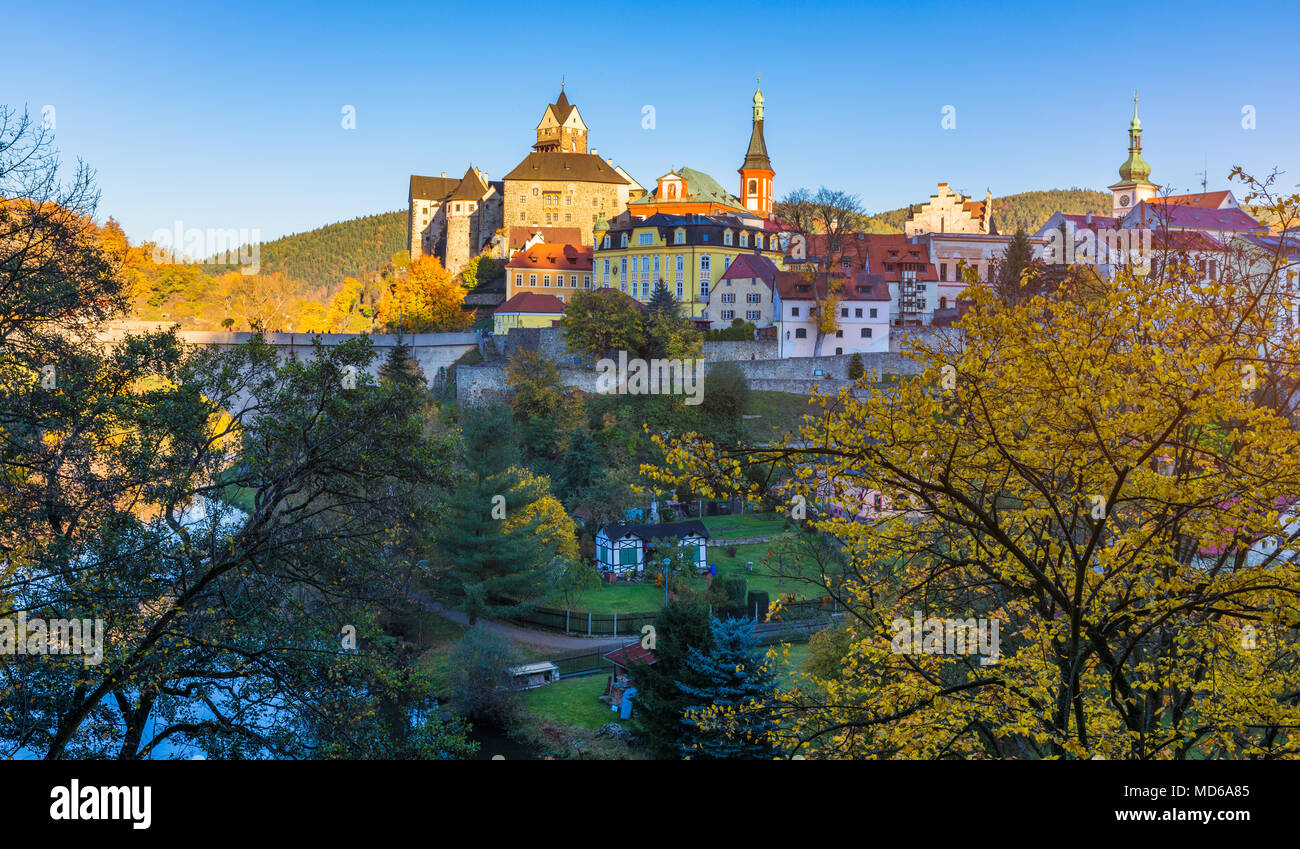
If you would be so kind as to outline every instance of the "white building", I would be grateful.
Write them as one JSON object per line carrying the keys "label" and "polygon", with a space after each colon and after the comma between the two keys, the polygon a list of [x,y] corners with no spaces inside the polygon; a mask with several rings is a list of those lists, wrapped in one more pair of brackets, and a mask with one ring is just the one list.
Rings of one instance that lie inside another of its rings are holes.
{"label": "white building", "polygon": [[613,524],[602,527],[596,534],[596,566],[599,571],[621,574],[644,571],[648,557],[656,556],[653,540],[668,538],[677,540],[677,546],[688,547],[691,560],[700,571],[707,568],[706,548],[709,532],[700,520],[691,520],[674,523],[656,524]]}
{"label": "white building", "polygon": [[[805,275],[797,272],[777,272],[773,297],[773,324],[777,328],[778,350],[780,358],[823,356],[873,352],[887,352],[889,348],[890,287],[880,276],[863,273],[840,277],[820,272]],[[825,305],[831,284],[838,284],[840,300],[836,303],[835,330],[825,335],[818,350],[818,310]]]}

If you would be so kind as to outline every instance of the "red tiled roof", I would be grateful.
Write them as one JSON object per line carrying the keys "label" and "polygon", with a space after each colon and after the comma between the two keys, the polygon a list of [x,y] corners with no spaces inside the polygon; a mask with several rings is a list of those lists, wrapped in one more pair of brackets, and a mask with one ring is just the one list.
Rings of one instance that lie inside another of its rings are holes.
{"label": "red tiled roof", "polygon": [[592,246],[569,244],[557,244],[542,242],[515,254],[506,266],[511,269],[533,269],[590,270],[592,263]]}
{"label": "red tiled roof", "polygon": [[643,647],[637,640],[623,647],[604,654],[603,658],[622,668],[627,669],[635,665],[656,663],[657,659],[650,650]]}
{"label": "red tiled roof", "polygon": [[582,240],[582,234],[579,228],[573,227],[542,227],[510,226],[508,237],[508,246],[511,251],[522,249],[525,243],[535,234],[540,233],[544,243],[553,244],[563,244],[580,245]]}
{"label": "red tiled roof", "polygon": [[1227,189],[1222,191],[1206,192],[1195,194],[1176,195],[1165,197],[1154,197],[1149,201],[1154,204],[1166,204],[1184,206],[1192,206],[1207,209],[1220,209],[1230,193]]}
{"label": "red tiled roof", "polygon": [[778,270],[774,262],[766,257],[754,254],[741,254],[735,258],[721,279],[759,278],[767,282],[770,286]]}
{"label": "red tiled roof", "polygon": [[1191,206],[1163,205],[1152,205],[1145,201],[1127,216],[1126,220],[1145,215],[1147,225],[1153,227],[1166,226],[1205,230],[1264,231],[1266,227],[1238,208],[1222,209],[1208,209]]}
{"label": "red tiled roof", "polygon": [[519,292],[498,306],[494,314],[510,313],[563,314],[565,306],[564,302],[559,298],[553,295],[528,292]]}
{"label": "red tiled roof", "polygon": [[1206,233],[1199,231],[1183,231],[1179,230],[1163,231],[1157,230],[1152,236],[1153,246],[1157,249],[1164,249],[1181,252],[1199,251],[1204,252],[1225,250],[1225,246],[1220,242]]}

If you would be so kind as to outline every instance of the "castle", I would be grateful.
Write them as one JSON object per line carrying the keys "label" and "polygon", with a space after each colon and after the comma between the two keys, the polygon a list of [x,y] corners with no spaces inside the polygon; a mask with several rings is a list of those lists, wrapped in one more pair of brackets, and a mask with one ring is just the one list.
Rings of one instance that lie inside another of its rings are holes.
{"label": "castle", "polygon": [[535,130],[536,140],[530,153],[500,181],[490,181],[487,173],[471,166],[461,179],[411,175],[408,199],[408,243],[412,259],[433,254],[453,273],[461,271],[473,257],[487,250],[503,258],[509,250],[509,232],[522,227],[535,234],[553,228],[577,229],[583,245],[592,245],[592,228],[602,217],[612,217],[627,207],[628,202],[644,194],[644,189],[610,159],[601,159],[595,149],[588,150],[588,130],[576,106],[569,101],[562,87],[558,99],[547,106]]}

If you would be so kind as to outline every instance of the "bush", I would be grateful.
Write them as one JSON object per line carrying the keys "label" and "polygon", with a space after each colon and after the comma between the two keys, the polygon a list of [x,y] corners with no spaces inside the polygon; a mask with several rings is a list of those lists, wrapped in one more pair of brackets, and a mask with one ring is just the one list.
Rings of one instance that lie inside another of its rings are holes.
{"label": "bush", "polygon": [[766,620],[769,608],[769,594],[765,591],[748,591],[746,598],[746,606],[751,616],[752,616],[757,604],[758,619],[761,623]]}
{"label": "bush", "polygon": [[729,557],[734,558],[737,553],[737,549],[735,545],[729,545],[726,550]]}
{"label": "bush", "polygon": [[488,723],[499,728],[508,728],[515,717],[518,705],[518,693],[509,669],[521,663],[517,648],[507,638],[487,630],[480,623],[471,628],[449,653],[449,667],[452,671],[452,685],[451,702],[457,713],[472,720]]}
{"label": "bush", "polygon": [[729,573],[719,582],[726,599],[726,604],[738,606],[745,604],[747,591],[747,579],[743,574],[735,573]]}
{"label": "bush", "polygon": [[857,380],[863,376],[865,372],[861,354],[856,352],[851,357],[848,367],[848,375],[849,379]]}

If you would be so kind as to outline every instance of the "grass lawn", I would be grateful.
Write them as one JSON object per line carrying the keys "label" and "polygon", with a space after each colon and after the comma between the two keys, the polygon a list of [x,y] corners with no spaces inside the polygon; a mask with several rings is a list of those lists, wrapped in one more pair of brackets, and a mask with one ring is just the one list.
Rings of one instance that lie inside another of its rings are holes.
{"label": "grass lawn", "polygon": [[528,711],[563,725],[577,726],[595,730],[610,722],[618,722],[617,714],[597,699],[605,692],[608,676],[602,673],[565,679],[556,683],[526,691],[523,696],[523,702]]}
{"label": "grass lawn", "polygon": [[[735,556],[729,555],[726,546],[710,547],[707,554],[710,564],[716,565],[719,578],[731,572],[738,572],[745,575],[749,590],[767,591],[774,602],[782,593],[813,598],[820,596],[815,587],[791,577],[795,572],[795,567],[787,567],[788,574],[778,579],[763,562],[771,546],[766,543],[750,543],[736,546]],[[604,583],[572,595],[571,608],[576,611],[599,613],[648,613],[657,611],[664,605],[664,589],[654,585],[653,576],[639,582]],[[561,609],[565,607],[563,597],[557,595],[547,600],[546,605]],[[691,579],[690,586],[694,588],[704,588],[707,576],[699,576]],[[802,564],[802,574],[811,577],[817,575],[813,564]],[[754,562],[753,573],[747,570],[747,562]]]}
{"label": "grass lawn", "polygon": [[[770,648],[776,648],[778,655],[774,667],[777,675],[778,687],[785,688],[793,684],[798,674],[804,671],[804,667],[809,657],[808,643],[786,643],[764,648],[764,652]],[[788,648],[788,657],[782,653]]]}
{"label": "grass lawn", "polygon": [[705,517],[702,521],[715,539],[740,538],[759,536],[773,536],[786,530],[788,524],[784,515],[773,512],[752,514],[729,515]]}

